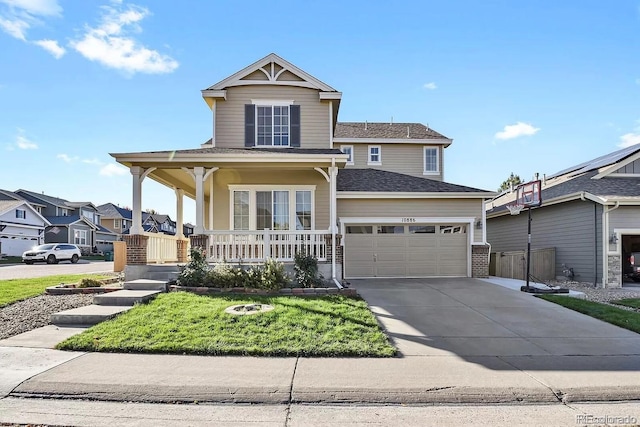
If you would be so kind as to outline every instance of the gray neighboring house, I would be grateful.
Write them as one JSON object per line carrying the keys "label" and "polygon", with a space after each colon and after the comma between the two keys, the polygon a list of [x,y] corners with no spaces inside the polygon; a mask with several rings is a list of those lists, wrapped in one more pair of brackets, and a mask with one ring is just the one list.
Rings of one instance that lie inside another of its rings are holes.
{"label": "gray neighboring house", "polygon": [[71,202],[67,200],[21,189],[14,192],[19,196],[38,208],[38,211],[52,224],[45,229],[45,243],[72,243],[78,245],[85,255],[96,250],[101,251],[112,250],[112,242],[117,239],[117,234],[105,228],[100,225],[100,214],[95,206],[90,202]]}
{"label": "gray neighboring house", "polygon": [[51,225],[38,211],[34,206],[13,192],[5,190],[0,190],[0,254],[11,256],[19,256],[25,251],[44,242],[43,234],[46,226]]}
{"label": "gray neighboring house", "polygon": [[[635,145],[568,168],[543,179],[542,192],[542,206],[532,210],[532,249],[556,247],[556,276],[563,277],[563,266],[573,269],[576,280],[612,288],[621,287],[631,281],[624,276],[630,268],[629,257],[631,252],[640,251],[640,145]],[[517,251],[526,249],[527,239],[527,210],[516,216],[511,216],[506,206],[515,201],[515,193],[506,192],[486,203],[487,215],[487,238],[493,252]]]}

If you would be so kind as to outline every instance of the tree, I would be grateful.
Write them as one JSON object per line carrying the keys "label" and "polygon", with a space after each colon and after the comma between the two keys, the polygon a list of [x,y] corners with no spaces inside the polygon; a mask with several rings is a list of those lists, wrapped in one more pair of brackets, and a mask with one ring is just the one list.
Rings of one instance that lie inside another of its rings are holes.
{"label": "tree", "polygon": [[152,209],[146,209],[146,213],[151,214],[158,214],[158,212],[156,210]]}
{"label": "tree", "polygon": [[504,191],[509,190],[513,185],[513,188],[517,187],[518,185],[523,183],[522,179],[517,175],[516,175],[512,172],[509,177],[509,178],[504,181],[503,182],[500,186],[498,190],[499,191]]}

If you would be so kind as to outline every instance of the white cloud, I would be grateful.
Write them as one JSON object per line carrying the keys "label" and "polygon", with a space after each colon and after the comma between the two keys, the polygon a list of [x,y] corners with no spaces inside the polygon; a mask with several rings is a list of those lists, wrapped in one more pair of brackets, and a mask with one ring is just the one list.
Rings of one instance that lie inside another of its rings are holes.
{"label": "white cloud", "polygon": [[33,150],[38,149],[38,145],[32,141],[28,139],[25,135],[25,130],[18,128],[18,135],[17,135],[14,143],[8,144],[5,146],[8,151],[13,151],[17,148],[23,150]]}
{"label": "white cloud", "polygon": [[99,160],[95,158],[91,159],[84,159],[83,158],[82,163],[89,164],[98,165],[102,165],[103,163]]}
{"label": "white cloud", "polygon": [[629,133],[622,135],[620,138],[620,143],[617,145],[621,148],[624,148],[629,147],[633,145],[640,144],[640,133]]}
{"label": "white cloud", "polygon": [[111,163],[109,163],[101,168],[99,172],[99,175],[104,176],[120,176],[125,175],[129,172],[128,171],[127,169],[117,164]]}
{"label": "white cloud", "polygon": [[33,43],[41,47],[53,55],[56,59],[60,59],[66,52],[64,48],[60,46],[56,40],[45,39],[43,40],[38,40]]}
{"label": "white cloud", "polygon": [[138,72],[151,74],[172,72],[179,66],[178,62],[169,56],[148,48],[143,45],[130,34],[132,33],[141,32],[140,22],[151,13],[148,9],[134,5],[128,5],[126,9],[104,6],[105,12],[100,23],[97,27],[86,26],[85,33],[81,39],[72,41],[71,46],[87,59],[98,62],[108,67],[123,71],[130,74],[134,74]]}
{"label": "white cloud", "polygon": [[437,88],[437,84],[436,86],[435,82],[424,83],[423,88],[424,88],[428,90],[435,90]]}
{"label": "white cloud", "polygon": [[531,136],[537,133],[541,129],[533,127],[531,124],[521,122],[517,122],[516,124],[512,125],[508,125],[504,127],[503,131],[497,132],[494,137],[501,140],[506,140],[515,138],[523,136]]}
{"label": "white cloud", "polygon": [[11,36],[21,40],[26,41],[27,30],[34,24],[40,24],[42,17],[60,16],[62,12],[62,8],[58,5],[57,0],[0,0],[0,3],[6,5],[6,8],[0,12],[0,28]]}
{"label": "white cloud", "polygon": [[67,163],[71,163],[79,159],[77,158],[79,157],[70,157],[69,155],[65,154],[59,154],[56,156],[59,160],[60,159]]}

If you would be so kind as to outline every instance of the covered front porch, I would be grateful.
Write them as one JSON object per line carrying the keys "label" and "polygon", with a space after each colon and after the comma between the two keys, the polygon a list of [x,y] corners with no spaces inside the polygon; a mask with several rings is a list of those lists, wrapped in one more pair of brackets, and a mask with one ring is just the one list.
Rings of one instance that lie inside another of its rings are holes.
{"label": "covered front porch", "polygon": [[[273,149],[238,149],[207,147],[202,149],[165,152],[112,154],[118,162],[128,166],[132,175],[133,195],[133,223],[129,236],[125,236],[128,248],[127,264],[169,263],[187,262],[188,247],[204,248],[209,262],[257,263],[269,258],[285,262],[293,261],[295,254],[302,251],[315,255],[321,263],[332,263],[332,277],[335,277],[335,259],[330,255],[336,253],[337,238],[336,183],[338,168],[344,166],[347,157],[337,150]],[[142,183],[147,177],[171,189],[176,200],[176,236],[144,232],[142,228]],[[188,239],[183,236],[184,211],[183,206],[185,196],[194,199],[196,204],[194,234]]]}

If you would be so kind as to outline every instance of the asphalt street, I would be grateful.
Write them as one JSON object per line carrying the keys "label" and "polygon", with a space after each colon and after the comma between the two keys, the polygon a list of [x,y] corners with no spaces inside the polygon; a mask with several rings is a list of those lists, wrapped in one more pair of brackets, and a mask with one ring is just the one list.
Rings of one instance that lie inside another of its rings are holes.
{"label": "asphalt street", "polygon": [[72,264],[71,262],[65,261],[55,264],[37,263],[32,265],[18,264],[10,264],[0,265],[0,280],[33,278],[57,275],[95,273],[113,272],[113,262],[80,260],[77,264]]}

